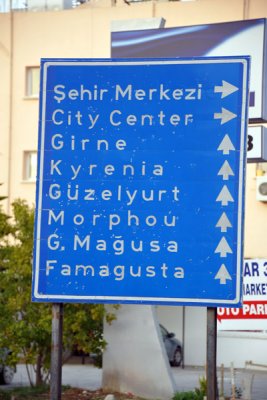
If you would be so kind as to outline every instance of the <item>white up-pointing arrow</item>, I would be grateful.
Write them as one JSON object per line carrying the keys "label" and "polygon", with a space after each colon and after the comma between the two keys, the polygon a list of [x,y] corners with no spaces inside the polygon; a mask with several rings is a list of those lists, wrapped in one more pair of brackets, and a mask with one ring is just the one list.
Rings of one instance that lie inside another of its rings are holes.
{"label": "white up-pointing arrow", "polygon": [[232,279],[225,265],[223,264],[222,264],[215,277],[215,279],[219,279],[220,280],[220,284],[226,284],[227,279],[228,280],[232,280]]}
{"label": "white up-pointing arrow", "polygon": [[222,151],[224,155],[228,155],[230,152],[235,150],[235,148],[229,136],[226,134],[224,137],[217,150],[218,150]]}
{"label": "white up-pointing arrow", "polygon": [[227,97],[229,95],[233,93],[238,90],[238,87],[235,86],[226,81],[222,80],[222,86],[215,86],[214,91],[216,93],[221,93],[221,98]]}
{"label": "white up-pointing arrow", "polygon": [[220,257],[223,258],[227,257],[228,252],[229,253],[232,253],[232,250],[229,245],[225,238],[226,237],[222,237],[222,238],[219,243],[215,251],[215,253],[220,253]]}
{"label": "white up-pointing arrow", "polygon": [[216,199],[216,201],[221,202],[222,207],[223,206],[227,206],[228,204],[228,202],[234,202],[234,200],[226,185],[224,185],[221,191]]}
{"label": "white up-pointing arrow", "polygon": [[223,180],[228,180],[229,178],[229,176],[234,176],[234,173],[231,168],[228,162],[229,161],[225,161],[220,170],[218,173],[218,175],[223,177]]}
{"label": "white up-pointing arrow", "polygon": [[232,225],[229,220],[225,212],[223,212],[223,213],[218,221],[216,225],[216,227],[221,228],[221,232],[227,232],[227,229],[232,227]]}
{"label": "white up-pointing arrow", "polygon": [[228,110],[224,108],[222,108],[221,113],[214,113],[214,119],[221,119],[221,125],[224,124],[237,117],[237,115]]}

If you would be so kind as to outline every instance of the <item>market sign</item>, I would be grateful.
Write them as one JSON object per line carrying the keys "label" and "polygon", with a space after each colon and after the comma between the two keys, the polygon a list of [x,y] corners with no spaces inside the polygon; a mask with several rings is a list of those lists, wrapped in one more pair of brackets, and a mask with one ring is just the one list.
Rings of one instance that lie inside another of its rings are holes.
{"label": "market sign", "polygon": [[267,259],[248,259],[244,261],[243,272],[243,308],[223,308],[219,307],[217,311],[218,319],[218,330],[266,330],[267,328]]}
{"label": "market sign", "polygon": [[244,168],[246,160],[246,139],[249,57],[140,60],[76,60],[42,59],[41,78],[39,139],[33,280],[33,300],[60,302],[115,302],[153,304],[240,305],[243,246],[244,184]]}

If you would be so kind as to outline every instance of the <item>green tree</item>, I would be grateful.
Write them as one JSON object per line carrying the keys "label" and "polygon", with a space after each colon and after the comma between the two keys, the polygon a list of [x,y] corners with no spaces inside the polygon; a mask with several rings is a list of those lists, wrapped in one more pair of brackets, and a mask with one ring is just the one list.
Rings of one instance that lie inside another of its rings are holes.
{"label": "green tree", "polygon": [[[10,217],[3,211],[2,204],[0,204],[0,271],[4,268],[4,264],[6,259],[7,259],[7,253],[9,248],[8,243],[8,235],[13,232],[13,229],[11,224],[10,223]],[[0,197],[0,201],[4,200],[7,197],[1,196]]]}
{"label": "green tree", "polygon": [[[3,225],[2,236],[12,234],[12,244],[5,242],[4,248],[8,248],[2,266],[0,284],[0,301],[1,315],[5,317],[0,319],[0,347],[7,347],[12,350],[12,359],[9,361],[15,363],[21,355],[26,365],[34,365],[36,375],[35,384],[38,385],[45,382],[49,377],[50,356],[51,348],[51,304],[31,302],[32,257],[33,241],[34,210],[21,200],[16,200],[13,205],[14,224],[5,230]],[[66,304],[64,308],[63,339],[64,349],[71,349],[74,345],[80,350],[87,352],[101,353],[105,345],[102,334],[102,323],[104,315],[110,321],[114,318],[112,314],[105,315],[104,306],[97,304]],[[9,224],[7,217],[5,222]],[[2,220],[5,221],[5,215]]]}
{"label": "green tree", "polygon": [[[10,223],[10,219],[9,217],[3,210],[2,204],[0,204],[0,270],[1,276],[0,283],[2,278],[2,277],[6,269],[7,260],[9,256],[10,251],[10,247],[8,243],[8,238],[9,236],[13,231],[12,225]],[[8,321],[5,317],[5,313],[6,311],[4,306],[4,302],[0,301],[0,315],[3,316],[0,326],[0,329],[3,328],[4,324],[8,325]],[[7,197],[0,196],[0,201],[4,200]]]}

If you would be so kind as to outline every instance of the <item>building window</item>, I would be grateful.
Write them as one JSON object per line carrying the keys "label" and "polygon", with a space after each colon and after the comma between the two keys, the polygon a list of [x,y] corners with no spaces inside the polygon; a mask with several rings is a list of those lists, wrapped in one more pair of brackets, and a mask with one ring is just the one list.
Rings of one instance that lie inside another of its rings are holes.
{"label": "building window", "polygon": [[26,96],[29,97],[35,97],[35,98],[39,97],[39,93],[40,75],[40,68],[38,67],[27,67],[26,70]]}
{"label": "building window", "polygon": [[24,154],[24,161],[23,176],[23,180],[35,182],[36,181],[37,169],[37,152],[35,151],[25,151]]}

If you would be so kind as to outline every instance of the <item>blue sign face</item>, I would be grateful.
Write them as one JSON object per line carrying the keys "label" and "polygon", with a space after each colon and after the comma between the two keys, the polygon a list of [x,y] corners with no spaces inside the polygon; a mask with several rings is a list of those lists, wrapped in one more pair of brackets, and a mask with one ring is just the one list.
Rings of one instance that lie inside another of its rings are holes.
{"label": "blue sign face", "polygon": [[174,304],[236,306],[240,305],[243,237],[244,178],[249,61],[247,57],[220,58],[170,59],[164,60],[43,60],[41,71],[39,150],[33,284],[33,301]]}

